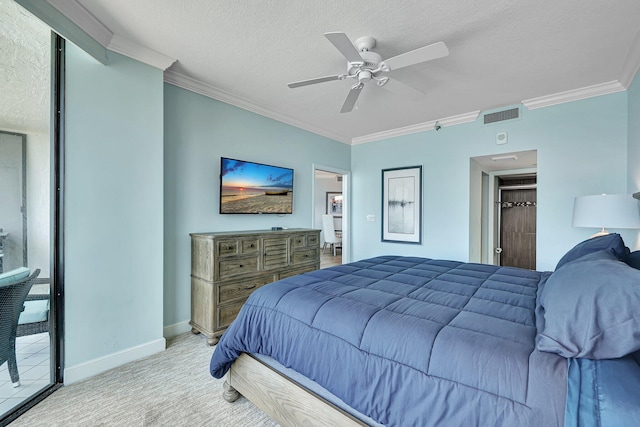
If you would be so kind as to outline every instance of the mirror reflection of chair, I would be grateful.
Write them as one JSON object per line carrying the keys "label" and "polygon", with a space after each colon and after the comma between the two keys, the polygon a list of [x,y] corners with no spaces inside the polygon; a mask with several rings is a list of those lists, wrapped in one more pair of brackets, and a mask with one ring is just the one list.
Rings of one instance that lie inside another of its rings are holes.
{"label": "mirror reflection of chair", "polygon": [[342,239],[337,234],[335,230],[334,223],[334,219],[333,215],[324,214],[322,217],[322,229],[324,238],[323,253],[327,245],[330,245],[330,247],[333,251],[333,256],[336,256],[336,248],[342,248]]}
{"label": "mirror reflection of chair", "polygon": [[37,269],[29,276],[30,269],[23,267],[0,275],[0,365],[7,362],[10,376],[14,387],[18,387],[20,383],[16,357],[16,334],[19,317],[24,308],[24,303],[33,283],[41,271]]}
{"label": "mirror reflection of chair", "polygon": [[[49,293],[34,292],[33,285],[31,291],[27,296],[24,306],[24,309],[19,318],[16,336],[18,337],[42,333],[49,332],[49,321],[50,299]],[[34,285],[44,283],[48,283],[48,279],[38,279],[34,281]]]}

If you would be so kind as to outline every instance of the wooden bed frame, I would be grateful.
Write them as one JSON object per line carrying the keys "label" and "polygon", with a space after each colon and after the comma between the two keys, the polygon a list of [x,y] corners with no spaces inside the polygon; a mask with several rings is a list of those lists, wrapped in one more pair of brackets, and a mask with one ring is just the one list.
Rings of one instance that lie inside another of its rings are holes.
{"label": "wooden bed frame", "polygon": [[251,355],[243,353],[233,364],[228,373],[224,385],[223,398],[229,402],[234,402],[242,395],[283,426],[298,426],[302,425],[327,426],[367,426],[367,424],[359,420],[310,390]]}

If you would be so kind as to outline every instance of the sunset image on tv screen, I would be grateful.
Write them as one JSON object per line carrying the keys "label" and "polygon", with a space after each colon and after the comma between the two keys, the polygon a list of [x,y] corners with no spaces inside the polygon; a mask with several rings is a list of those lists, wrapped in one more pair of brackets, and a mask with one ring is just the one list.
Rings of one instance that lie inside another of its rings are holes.
{"label": "sunset image on tv screen", "polygon": [[267,213],[278,214],[292,214],[293,188],[293,173],[292,169],[227,158],[221,158],[221,167],[220,214],[244,213],[253,214]]}

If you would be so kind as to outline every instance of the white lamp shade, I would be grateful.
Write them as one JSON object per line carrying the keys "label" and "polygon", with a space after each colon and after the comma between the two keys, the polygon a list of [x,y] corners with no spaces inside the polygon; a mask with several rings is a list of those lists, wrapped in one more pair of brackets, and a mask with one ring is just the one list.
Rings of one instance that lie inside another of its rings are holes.
{"label": "white lamp shade", "polygon": [[601,195],[582,196],[575,198],[573,215],[573,226],[577,227],[598,228],[640,228],[640,213],[638,201],[629,194],[603,194]]}

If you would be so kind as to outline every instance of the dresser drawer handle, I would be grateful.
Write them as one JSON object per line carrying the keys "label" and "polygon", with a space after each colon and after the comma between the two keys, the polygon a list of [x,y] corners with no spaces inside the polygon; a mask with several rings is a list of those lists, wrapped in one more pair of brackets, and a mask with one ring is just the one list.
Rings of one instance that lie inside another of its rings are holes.
{"label": "dresser drawer handle", "polygon": [[254,289],[256,286],[254,283],[253,285],[249,285],[245,287],[244,286],[244,290],[247,290]]}

